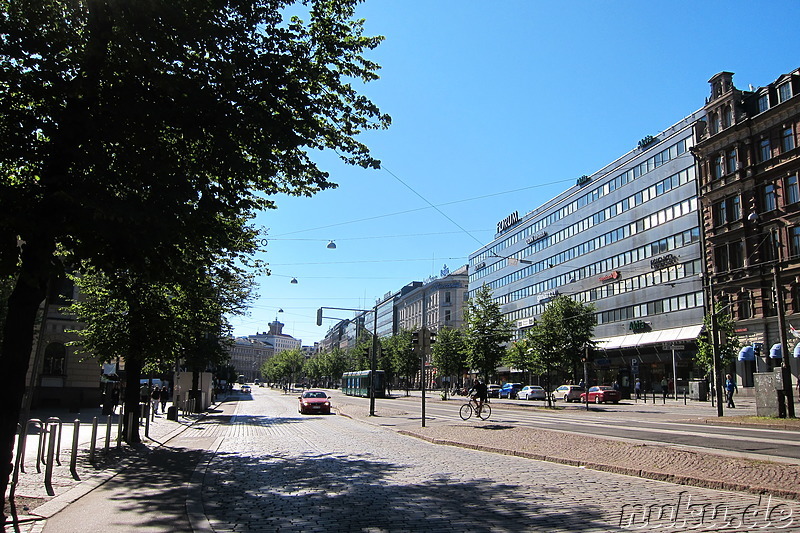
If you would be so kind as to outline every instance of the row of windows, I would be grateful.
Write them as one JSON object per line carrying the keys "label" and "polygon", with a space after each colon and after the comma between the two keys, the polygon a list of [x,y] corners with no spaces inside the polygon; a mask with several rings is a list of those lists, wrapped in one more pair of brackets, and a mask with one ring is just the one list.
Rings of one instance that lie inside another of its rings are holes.
{"label": "row of windows", "polygon": [[704,297],[702,291],[676,296],[632,306],[625,307],[597,313],[597,321],[598,325],[622,321],[632,320],[665,313],[695,308],[703,306]]}
{"label": "row of windows", "polygon": [[470,259],[470,269],[489,258],[498,255],[504,249],[523,239],[540,232],[550,225],[555,223],[564,217],[616,190],[645,174],[678,157],[687,152],[691,141],[691,136],[681,140],[658,153],[632,168],[616,176],[612,179],[543,218],[520,231],[499,242]]}
{"label": "row of windows", "polygon": [[[773,144],[780,148],[780,153],[786,153],[792,150],[796,147],[796,142],[794,128],[791,126],[787,126],[781,129],[779,136],[774,140],[768,137],[761,140],[758,145],[756,155],[758,162],[764,162],[779,154],[775,152]],[[732,174],[739,168],[737,155],[737,150],[735,147],[717,155],[712,160],[711,174],[714,179],[719,179],[724,176]]]}
{"label": "row of windows", "polygon": [[[715,272],[725,272],[745,267],[745,246],[743,241],[733,241],[714,247],[714,262]],[[759,253],[761,262],[777,260],[777,243],[772,232],[768,232],[762,236],[756,249]],[[800,258],[800,226],[788,227],[789,240],[788,253],[792,259]]]}
{"label": "row of windows", "polygon": [[[791,83],[788,81],[778,86],[777,91],[777,104],[782,103],[791,98],[793,94]],[[758,109],[759,113],[763,112],[769,109],[770,103],[769,93],[765,93],[758,97]]]}
{"label": "row of windows", "polygon": [[[662,255],[700,241],[699,227],[666,237],[655,242],[635,248],[585,266],[563,275],[538,282],[493,299],[499,304],[503,305],[542,293],[547,292],[567,283],[596,276],[599,274],[612,271],[657,255]],[[631,281],[631,291],[642,287],[641,282]],[[526,318],[533,315],[529,314],[515,319]],[[664,280],[659,273],[655,279]],[[497,288],[490,285],[492,289]]]}
{"label": "row of windows", "polygon": [[[469,275],[469,282],[473,283],[525,257],[529,257],[546,248],[585,231],[603,222],[630,210],[683,185],[688,184],[694,180],[694,167],[689,167],[623,199],[607,208],[581,220],[513,254],[507,259],[498,261]],[[686,213],[668,207],[661,215],[666,221]],[[614,242],[626,236],[624,227],[611,232],[611,242]],[[643,231],[654,225],[645,219],[641,219],[635,231]],[[542,263],[553,264],[559,263],[571,258],[563,259],[555,256]],[[579,249],[576,255],[581,255],[595,249],[590,242],[580,246],[590,246],[589,250]]]}
{"label": "row of windows", "polygon": [[[741,200],[740,195],[736,194],[716,202],[712,206],[712,216],[715,227],[739,221],[742,219]],[[778,189],[775,183],[765,183],[758,191],[758,203],[761,212],[768,212],[776,210],[778,206]],[[800,182],[796,173],[783,178],[783,191],[785,206],[800,203]]]}

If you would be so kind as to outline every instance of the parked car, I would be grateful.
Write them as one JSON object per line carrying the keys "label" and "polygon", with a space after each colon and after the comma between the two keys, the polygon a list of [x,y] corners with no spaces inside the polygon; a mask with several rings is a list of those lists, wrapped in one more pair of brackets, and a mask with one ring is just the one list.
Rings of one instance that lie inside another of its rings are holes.
{"label": "parked car", "polygon": [[585,393],[584,388],[577,385],[562,385],[555,389],[551,394],[553,400],[563,399],[565,402],[580,401],[582,393]]}
{"label": "parked car", "polygon": [[490,398],[498,398],[501,387],[500,385],[496,384],[491,384],[487,385],[487,396]]}
{"label": "parked car", "polygon": [[610,386],[594,386],[589,388],[588,392],[581,394],[581,401],[585,401],[587,394],[588,396],[589,402],[600,403],[605,403],[610,402],[617,403],[620,401],[621,397],[620,391],[616,390]]}
{"label": "parked car", "polygon": [[502,386],[497,397],[502,398],[513,399],[517,397],[517,393],[524,387],[521,383],[507,383]]}
{"label": "parked car", "polygon": [[331,404],[330,399],[325,391],[317,390],[306,390],[299,397],[299,405],[298,409],[301,414],[317,413],[320,414],[330,414],[331,410]]}
{"label": "parked car", "polygon": [[546,400],[547,394],[544,388],[540,386],[534,386],[532,385],[523,387],[517,394],[517,399],[530,400]]}
{"label": "parked car", "polygon": [[243,384],[242,386],[241,384],[240,391],[243,393],[251,394],[251,388],[249,385],[245,384]]}

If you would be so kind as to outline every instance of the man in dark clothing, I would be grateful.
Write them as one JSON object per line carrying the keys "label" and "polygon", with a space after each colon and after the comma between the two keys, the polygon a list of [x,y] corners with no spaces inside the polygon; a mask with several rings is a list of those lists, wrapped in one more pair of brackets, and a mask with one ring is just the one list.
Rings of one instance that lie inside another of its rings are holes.
{"label": "man in dark clothing", "polygon": [[468,394],[475,393],[471,395],[478,403],[478,414],[488,397],[488,386],[479,379],[473,384],[473,385]]}

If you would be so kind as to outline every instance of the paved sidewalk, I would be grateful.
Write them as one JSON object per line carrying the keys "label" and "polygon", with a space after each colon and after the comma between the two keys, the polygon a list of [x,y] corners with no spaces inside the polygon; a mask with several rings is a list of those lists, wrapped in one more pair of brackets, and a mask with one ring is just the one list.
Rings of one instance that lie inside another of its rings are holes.
{"label": "paved sidewalk", "polygon": [[[60,458],[61,464],[54,463],[50,491],[45,485],[46,466],[42,464],[38,473],[36,466],[37,461],[38,433],[34,426],[28,437],[25,452],[25,473],[20,472],[13,501],[6,494],[6,513],[9,517],[9,523],[5,525],[5,532],[39,532],[45,520],[113,477],[133,462],[142,461],[146,455],[181,433],[201,418],[203,414],[182,415],[179,421],[167,420],[166,415],[156,415],[149,423],[149,437],[145,437],[145,424],[139,427],[143,443],[133,448],[125,444],[117,446],[118,416],[113,416],[108,450],[106,448],[107,416],[101,416],[101,409],[97,408],[74,413],[56,409],[39,412],[32,412],[30,418],[45,420],[50,417],[56,417],[63,421]],[[70,469],[71,450],[73,439],[73,422],[80,419],[77,460],[74,473]],[[98,428],[94,461],[90,461],[90,447],[93,417],[98,418]]]}

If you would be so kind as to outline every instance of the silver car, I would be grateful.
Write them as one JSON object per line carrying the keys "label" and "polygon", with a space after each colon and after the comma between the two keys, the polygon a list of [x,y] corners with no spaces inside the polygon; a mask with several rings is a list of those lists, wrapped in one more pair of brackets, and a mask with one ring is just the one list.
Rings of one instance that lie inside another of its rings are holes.
{"label": "silver car", "polygon": [[557,400],[562,399],[566,402],[576,401],[580,401],[581,395],[584,391],[584,388],[577,385],[562,385],[553,391],[551,395],[554,401]]}
{"label": "silver car", "polygon": [[546,400],[547,394],[544,388],[540,386],[526,386],[517,393],[517,399],[526,400]]}

